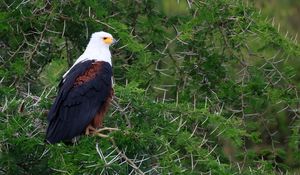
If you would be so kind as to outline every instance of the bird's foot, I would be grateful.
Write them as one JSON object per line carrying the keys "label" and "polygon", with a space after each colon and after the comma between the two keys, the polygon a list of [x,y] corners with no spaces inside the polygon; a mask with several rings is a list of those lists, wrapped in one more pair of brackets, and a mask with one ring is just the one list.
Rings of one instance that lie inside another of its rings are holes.
{"label": "bird's foot", "polygon": [[97,129],[92,126],[93,125],[88,125],[85,130],[85,135],[89,135],[96,131]]}
{"label": "bird's foot", "polygon": [[106,127],[98,129],[94,128],[92,125],[88,125],[85,130],[85,134],[88,135],[97,135],[103,138],[107,138],[109,136],[101,133],[101,132],[105,131],[109,131],[109,132],[113,131],[117,131],[120,129],[116,128]]}
{"label": "bird's foot", "polygon": [[99,137],[106,138],[110,136],[100,133],[104,131],[109,131],[109,132],[113,131],[117,131],[120,129],[117,128],[105,127],[103,128],[97,129],[97,130],[93,132],[93,134],[98,135]]}

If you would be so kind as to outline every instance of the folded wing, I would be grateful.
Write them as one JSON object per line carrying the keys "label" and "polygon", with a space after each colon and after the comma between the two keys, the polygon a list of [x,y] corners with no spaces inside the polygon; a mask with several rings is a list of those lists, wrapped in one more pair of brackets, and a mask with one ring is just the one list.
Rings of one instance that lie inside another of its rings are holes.
{"label": "folded wing", "polygon": [[112,69],[110,64],[106,62],[97,62],[90,60],[80,63],[79,63],[72,68],[67,75],[64,80],[62,80],[59,86],[59,90],[58,95],[48,115],[48,126],[46,136],[46,140],[51,143],[55,143],[60,141],[69,140],[81,134],[85,128],[93,119],[104,104],[106,100],[111,94],[112,84],[111,85]]}

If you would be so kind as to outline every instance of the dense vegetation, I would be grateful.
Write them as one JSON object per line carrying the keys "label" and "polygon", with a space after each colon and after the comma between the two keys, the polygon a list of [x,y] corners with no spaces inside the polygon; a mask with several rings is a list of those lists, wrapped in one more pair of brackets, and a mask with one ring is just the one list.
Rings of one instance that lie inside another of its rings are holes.
{"label": "dense vegetation", "polygon": [[[169,174],[295,174],[300,173],[300,135],[299,96],[300,80],[299,63],[300,49],[294,36],[281,34],[278,27],[270,19],[263,17],[253,4],[238,0],[198,1],[108,1],[104,0],[70,1],[18,1],[6,0],[1,2],[0,25],[1,68],[0,73],[0,174]],[[115,98],[109,114],[104,121],[106,126],[117,127],[122,130],[110,133],[111,137],[106,139],[94,136],[82,136],[76,144],[70,146],[64,144],[46,145],[43,141],[45,133],[47,112],[56,95],[56,87],[61,76],[83,51],[92,33],[101,30],[109,32],[120,42],[112,48],[115,83]]]}

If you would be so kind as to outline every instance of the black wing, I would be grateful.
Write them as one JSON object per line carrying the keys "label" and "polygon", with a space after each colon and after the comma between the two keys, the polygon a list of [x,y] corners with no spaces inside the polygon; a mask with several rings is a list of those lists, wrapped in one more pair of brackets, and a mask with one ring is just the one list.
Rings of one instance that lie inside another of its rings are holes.
{"label": "black wing", "polygon": [[60,141],[69,140],[79,135],[84,131],[85,127],[89,124],[108,96],[112,86],[111,82],[112,72],[112,68],[110,64],[106,62],[104,62],[95,77],[84,83],[78,86],[74,86],[75,81],[77,77],[84,74],[86,70],[90,68],[94,61],[85,61],[74,66],[66,76],[64,81],[61,81],[59,91],[55,101],[49,112],[48,117],[48,126],[46,134],[46,140],[50,143],[55,143]]}

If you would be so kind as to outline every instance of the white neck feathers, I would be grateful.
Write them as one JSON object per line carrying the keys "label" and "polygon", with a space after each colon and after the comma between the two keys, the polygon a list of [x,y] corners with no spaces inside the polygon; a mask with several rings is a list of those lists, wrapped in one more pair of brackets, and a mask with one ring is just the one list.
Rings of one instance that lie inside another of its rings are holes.
{"label": "white neck feathers", "polygon": [[78,58],[74,64],[76,64],[83,61],[90,60],[103,61],[107,62],[112,65],[111,60],[111,54],[109,48],[109,46],[102,43],[101,39],[94,37],[92,37],[86,48],[86,49],[82,55]]}
{"label": "white neck feathers", "polygon": [[81,62],[89,60],[102,61],[108,62],[111,66],[112,65],[111,58],[111,54],[109,49],[109,45],[104,44],[101,38],[100,38],[93,35],[92,36],[83,54],[77,59],[73,65],[63,76],[63,78],[65,78],[69,71],[77,64]]}

